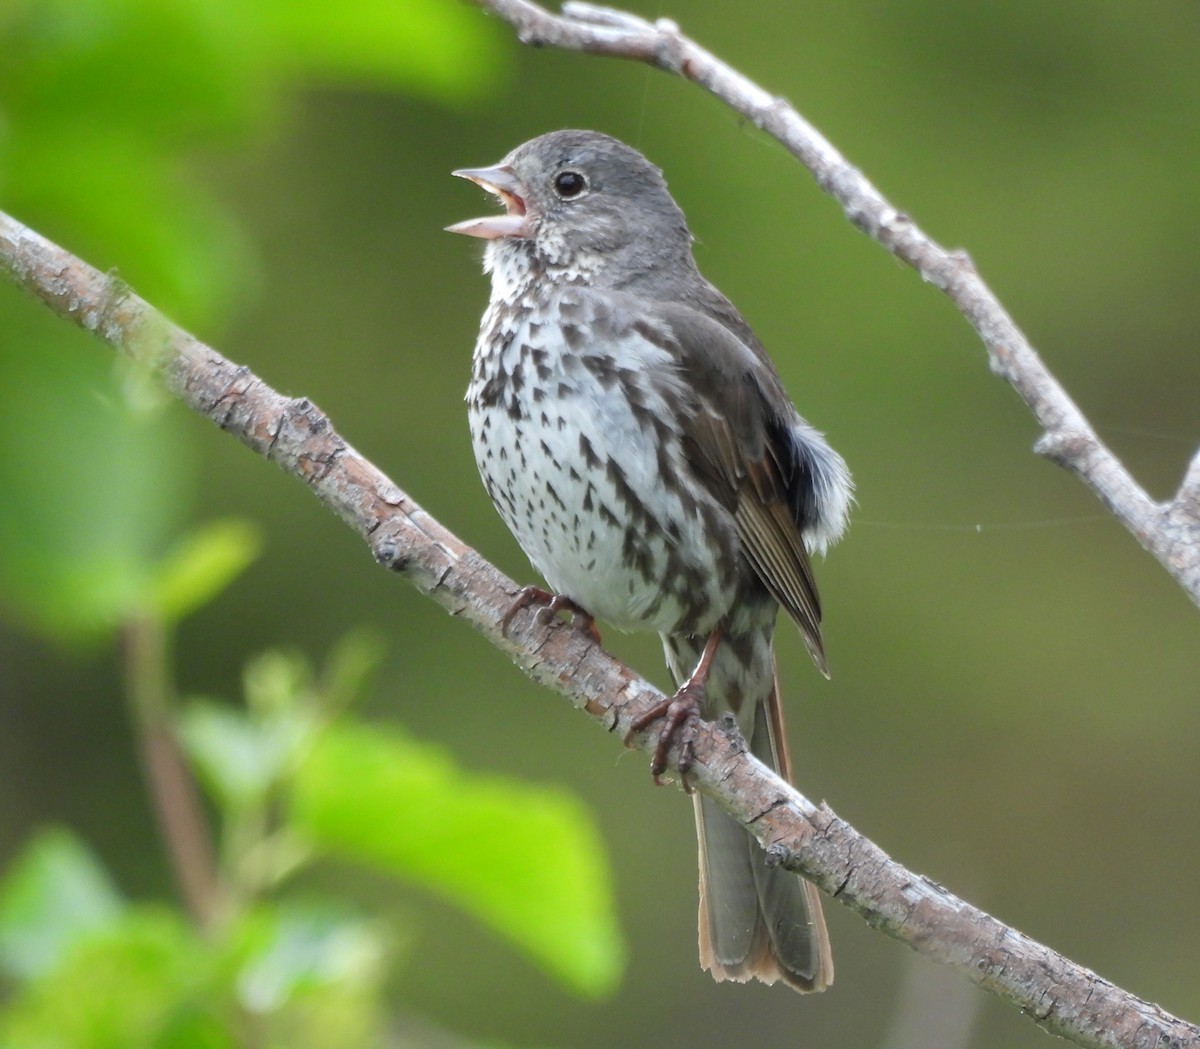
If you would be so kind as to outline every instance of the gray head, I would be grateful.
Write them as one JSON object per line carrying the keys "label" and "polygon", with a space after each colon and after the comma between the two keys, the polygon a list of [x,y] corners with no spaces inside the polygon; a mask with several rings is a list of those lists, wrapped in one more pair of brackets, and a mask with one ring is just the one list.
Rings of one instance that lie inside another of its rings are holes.
{"label": "gray head", "polygon": [[586,130],[564,130],[543,135],[516,148],[495,167],[454,171],[498,196],[505,205],[507,214],[460,222],[448,230],[490,240],[488,268],[531,267],[548,276],[581,277],[596,286],[631,287],[656,274],[694,274],[690,237],[683,214],[670,195],[660,170],[634,149],[609,136]]}

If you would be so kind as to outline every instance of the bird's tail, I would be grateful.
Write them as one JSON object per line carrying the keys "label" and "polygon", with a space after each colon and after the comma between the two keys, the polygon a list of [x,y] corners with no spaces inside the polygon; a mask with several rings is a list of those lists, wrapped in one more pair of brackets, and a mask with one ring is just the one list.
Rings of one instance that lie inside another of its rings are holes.
{"label": "bird's tail", "polygon": [[[818,889],[806,880],[777,866],[769,866],[760,843],[710,799],[697,793],[694,798],[699,848],[699,946],[701,966],[719,981],[745,982],[754,979],[770,984],[781,980],[800,992],[821,992],[833,982],[833,962]],[[757,660],[728,651],[723,639],[710,679],[704,717],[711,720],[732,709],[755,757],[790,781],[791,773],[770,632],[765,634],[766,653]],[[678,678],[688,658],[677,637],[667,643],[668,660]],[[763,668],[767,687],[754,689],[752,671],[756,662]]]}

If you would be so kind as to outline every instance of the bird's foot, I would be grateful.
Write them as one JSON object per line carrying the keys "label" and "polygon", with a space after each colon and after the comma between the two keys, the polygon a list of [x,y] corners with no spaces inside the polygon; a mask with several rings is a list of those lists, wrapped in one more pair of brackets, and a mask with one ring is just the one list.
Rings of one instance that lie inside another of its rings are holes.
{"label": "bird's foot", "polygon": [[668,767],[668,755],[672,745],[679,744],[677,767],[681,785],[686,793],[692,793],[687,777],[695,761],[694,741],[701,720],[700,716],[706,697],[706,686],[723,632],[723,626],[719,625],[709,636],[696,667],[688,679],[673,696],[662,701],[634,721],[625,739],[627,746],[632,736],[660,719],[664,721],[651,763],[651,772],[656,785],[662,785],[661,777]]}
{"label": "bird's foot", "polygon": [[565,612],[570,614],[572,625],[583,633],[597,645],[601,644],[601,637],[593,616],[569,597],[554,594],[537,586],[526,586],[521,589],[501,620],[501,632],[506,636],[512,620],[517,613],[530,605],[537,604],[542,606],[537,615],[538,621],[544,624],[549,622],[556,615]]}
{"label": "bird's foot", "polygon": [[679,747],[677,766],[682,787],[688,793],[692,793],[687,777],[694,763],[694,740],[700,721],[700,713],[704,699],[704,685],[689,680],[672,697],[664,699],[634,721],[624,739],[628,746],[631,737],[658,721],[663,721],[651,764],[651,772],[656,785],[663,785],[662,776],[667,771],[669,750],[677,743]]}

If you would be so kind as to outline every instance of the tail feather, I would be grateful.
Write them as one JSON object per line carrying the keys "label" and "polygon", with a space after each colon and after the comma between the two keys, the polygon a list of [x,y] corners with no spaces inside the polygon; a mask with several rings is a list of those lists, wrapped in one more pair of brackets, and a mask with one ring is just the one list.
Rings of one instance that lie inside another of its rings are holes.
{"label": "tail feather", "polygon": [[[756,840],[711,800],[697,794],[695,803],[700,865],[699,945],[701,965],[717,980],[745,982],[753,978],[769,984],[781,980],[800,992],[821,992],[833,982],[833,963],[819,895],[814,885],[781,868],[767,866],[766,855]],[[784,776],[790,776],[790,763],[784,740],[781,710],[776,682],[768,701],[757,706],[749,747],[754,755]]]}

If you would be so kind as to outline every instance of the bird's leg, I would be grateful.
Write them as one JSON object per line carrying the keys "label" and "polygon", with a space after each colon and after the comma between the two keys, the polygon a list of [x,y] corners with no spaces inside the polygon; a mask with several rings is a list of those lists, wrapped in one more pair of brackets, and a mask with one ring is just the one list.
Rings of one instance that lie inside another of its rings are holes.
{"label": "bird's leg", "polygon": [[661,776],[667,770],[669,749],[677,740],[680,746],[678,768],[684,790],[691,793],[686,777],[694,762],[694,738],[705,696],[706,685],[724,628],[719,624],[709,636],[698,663],[690,676],[670,699],[665,699],[635,720],[626,736],[627,745],[631,736],[658,720],[664,720],[651,764],[651,771],[655,784],[661,785]]}
{"label": "bird's leg", "polygon": [[501,619],[501,632],[506,636],[513,617],[520,611],[531,604],[538,604],[544,606],[538,613],[538,621],[547,624],[552,617],[562,612],[569,612],[573,626],[582,632],[598,645],[601,644],[601,637],[593,616],[569,597],[557,595],[536,586],[526,586],[521,589],[514,600]]}

